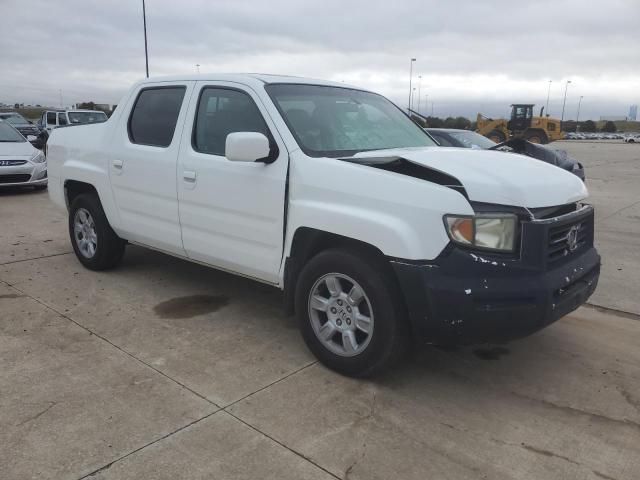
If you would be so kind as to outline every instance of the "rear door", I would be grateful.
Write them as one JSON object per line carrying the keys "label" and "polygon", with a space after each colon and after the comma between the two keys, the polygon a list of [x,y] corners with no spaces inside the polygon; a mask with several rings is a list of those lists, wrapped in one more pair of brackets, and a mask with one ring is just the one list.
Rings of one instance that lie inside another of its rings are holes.
{"label": "rear door", "polygon": [[174,84],[160,83],[143,85],[132,95],[124,109],[126,113],[121,119],[114,133],[111,151],[112,155],[108,162],[112,189],[119,213],[122,232],[127,239],[179,255],[184,255],[179,224],[176,179],[176,168],[182,130],[193,82],[179,82]]}
{"label": "rear door", "polygon": [[[285,189],[288,161],[288,153],[264,105],[258,95],[248,87],[234,83],[218,82],[198,82],[188,111],[178,164],[178,189],[180,218],[184,248],[190,258],[224,269],[277,284],[282,254]],[[270,138],[271,148],[270,163],[258,162],[252,163],[228,161],[225,156],[226,135],[240,131],[262,132]]]}

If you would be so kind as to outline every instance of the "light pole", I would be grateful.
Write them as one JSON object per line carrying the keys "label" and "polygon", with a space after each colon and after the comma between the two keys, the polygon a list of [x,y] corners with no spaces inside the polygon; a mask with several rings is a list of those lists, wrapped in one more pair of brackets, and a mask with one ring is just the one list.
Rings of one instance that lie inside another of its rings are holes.
{"label": "light pole", "polygon": [[571,83],[571,79],[566,81],[565,90],[563,104],[561,119],[561,132],[563,129],[563,124],[564,116],[566,101],[568,86],[569,83]]}
{"label": "light pole", "polygon": [[146,23],[146,17],[145,0],[142,0],[143,14],[144,39],[145,45],[145,59],[146,71],[146,75],[147,79],[149,77],[148,56],[147,32]]}
{"label": "light pole", "polygon": [[576,131],[578,134],[579,130],[579,119],[581,103],[583,96],[580,96],[579,101],[577,113],[576,124]]}
{"label": "light pole", "polygon": [[421,83],[422,77],[420,74],[418,77],[419,81],[418,88],[418,100],[417,111],[420,112],[421,94]]}
{"label": "light pole", "polygon": [[410,61],[410,72],[409,91],[408,110],[408,112],[411,108],[412,87],[412,72],[413,64],[416,60],[416,58],[411,58]]}
{"label": "light pole", "polygon": [[548,116],[549,114],[549,102],[550,92],[552,81],[553,80],[549,80],[548,91],[546,106],[545,110],[547,113]]}
{"label": "light pole", "polygon": [[197,73],[200,74],[200,64],[196,64]]}

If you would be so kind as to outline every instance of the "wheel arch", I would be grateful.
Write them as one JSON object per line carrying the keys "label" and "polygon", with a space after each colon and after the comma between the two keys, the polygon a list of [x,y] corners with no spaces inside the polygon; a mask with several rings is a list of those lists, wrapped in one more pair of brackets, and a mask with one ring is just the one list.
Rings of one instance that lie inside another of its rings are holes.
{"label": "wheel arch", "polygon": [[322,251],[334,248],[339,248],[354,251],[385,266],[391,279],[399,289],[395,274],[388,263],[387,258],[380,249],[369,243],[349,237],[309,227],[299,227],[293,235],[289,252],[289,256],[285,259],[283,281],[285,310],[290,315],[294,310],[294,302],[298,277],[306,262]]}

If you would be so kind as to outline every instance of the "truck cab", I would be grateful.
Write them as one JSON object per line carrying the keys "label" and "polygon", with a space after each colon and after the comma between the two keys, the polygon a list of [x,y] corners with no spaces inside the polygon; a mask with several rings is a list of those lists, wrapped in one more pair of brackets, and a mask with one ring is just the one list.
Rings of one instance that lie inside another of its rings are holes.
{"label": "truck cab", "polygon": [[584,182],[558,167],[510,153],[440,147],[398,107],[379,94],[339,83],[292,77],[250,74],[190,76],[148,79],[133,86],[108,122],[54,130],[48,144],[50,198],[69,212],[69,238],[79,261],[90,270],[113,268],[121,262],[128,242],[267,283],[284,291],[285,307],[296,314],[304,342],[325,365],[347,375],[366,376],[382,371],[402,356],[410,339],[439,345],[508,340],[533,333],[578,307],[595,291],[601,260],[593,245],[594,214]]}
{"label": "truck cab", "polygon": [[101,123],[106,121],[107,117],[104,112],[95,110],[77,110],[63,110],[65,111],[52,110],[44,111],[41,116],[38,122],[39,126],[49,132],[58,127],[63,126],[84,124],[93,123]]}

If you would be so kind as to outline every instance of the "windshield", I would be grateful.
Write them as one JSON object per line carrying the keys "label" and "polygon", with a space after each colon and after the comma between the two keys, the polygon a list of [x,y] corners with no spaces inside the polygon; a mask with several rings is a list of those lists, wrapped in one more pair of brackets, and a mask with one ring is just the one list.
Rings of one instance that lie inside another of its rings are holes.
{"label": "windshield", "polygon": [[492,147],[496,145],[496,143],[489,139],[475,132],[467,131],[462,131],[458,132],[449,132],[450,135],[462,143],[463,143],[466,148],[476,148],[487,149]]}
{"label": "windshield", "polygon": [[19,114],[15,113],[12,113],[8,114],[0,114],[0,119],[1,119],[5,121],[14,125],[19,125],[28,124],[29,122],[23,117]]}
{"label": "windshield", "polygon": [[26,141],[24,137],[16,130],[12,126],[5,122],[0,120],[0,142],[9,143],[22,142]]}
{"label": "windshield", "polygon": [[96,111],[94,112],[68,112],[68,117],[71,124],[80,124],[95,123],[99,123],[107,121],[107,117],[105,113],[101,111]]}
{"label": "windshield", "polygon": [[387,99],[377,94],[347,88],[294,84],[272,84],[265,87],[303,151],[309,156],[318,157],[326,156],[330,157],[349,156],[362,151],[396,148],[434,146],[432,139],[397,107]]}

